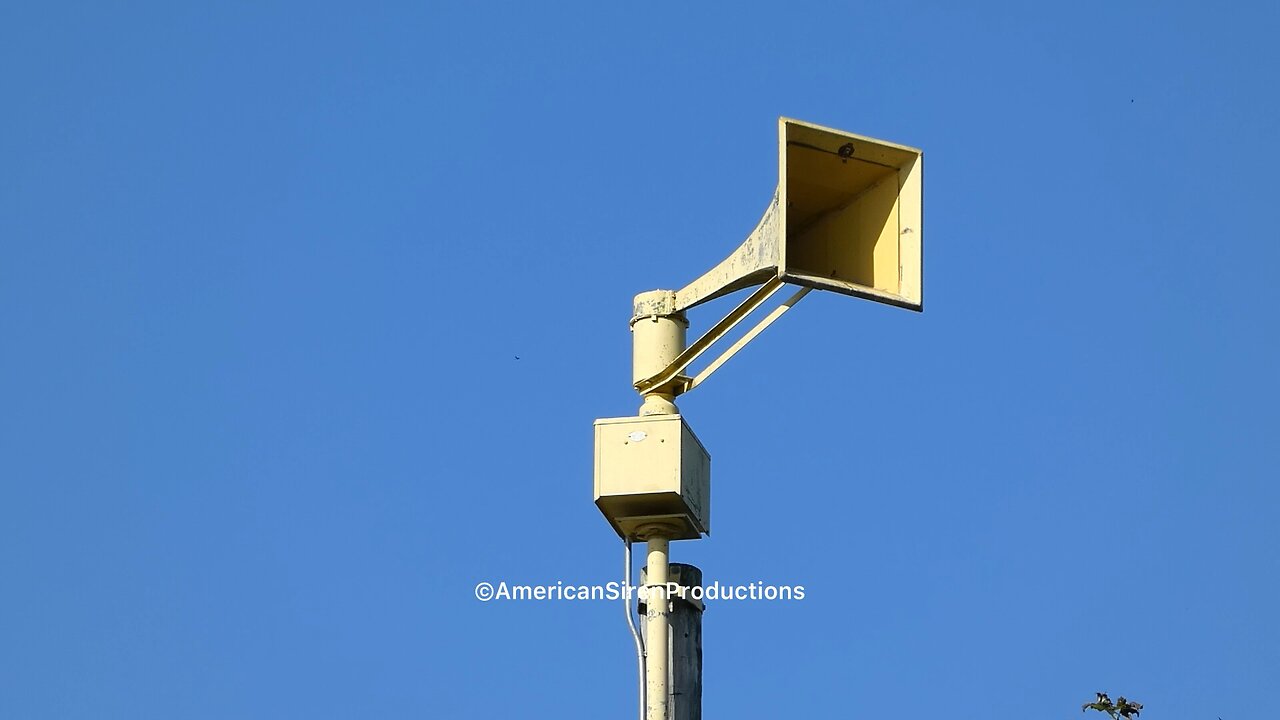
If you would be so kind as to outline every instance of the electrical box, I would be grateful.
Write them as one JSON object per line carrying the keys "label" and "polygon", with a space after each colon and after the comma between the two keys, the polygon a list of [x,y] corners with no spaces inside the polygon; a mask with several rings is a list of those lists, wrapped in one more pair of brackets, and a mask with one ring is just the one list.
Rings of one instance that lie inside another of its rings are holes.
{"label": "electrical box", "polygon": [[596,504],[621,537],[635,537],[637,530],[647,524],[659,523],[677,526],[680,530],[671,539],[697,539],[704,533],[709,534],[710,456],[680,415],[651,415],[647,416],[597,419],[595,423],[595,457],[594,490]]}

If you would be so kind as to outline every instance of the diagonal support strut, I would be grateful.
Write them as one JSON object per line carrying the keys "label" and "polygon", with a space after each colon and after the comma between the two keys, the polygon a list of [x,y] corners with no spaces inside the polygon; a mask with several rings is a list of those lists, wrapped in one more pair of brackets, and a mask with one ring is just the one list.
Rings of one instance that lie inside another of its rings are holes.
{"label": "diagonal support strut", "polygon": [[802,288],[772,311],[696,376],[690,379],[682,374],[695,360],[723,338],[744,319],[760,307],[785,284],[778,278],[774,277],[767,281],[673,360],[666,368],[650,377],[635,383],[636,390],[641,394],[657,391],[670,391],[674,396],[686,392],[704,381],[731,357],[807,294],[811,288]]}

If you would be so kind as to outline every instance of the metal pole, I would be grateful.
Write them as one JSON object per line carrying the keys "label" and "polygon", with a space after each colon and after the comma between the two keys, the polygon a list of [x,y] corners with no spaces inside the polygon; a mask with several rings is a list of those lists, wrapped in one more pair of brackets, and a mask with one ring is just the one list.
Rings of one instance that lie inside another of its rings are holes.
{"label": "metal pole", "polygon": [[646,603],[646,657],[647,705],[646,720],[668,720],[669,629],[668,614],[670,606],[666,593],[669,567],[669,538],[651,535],[647,540],[647,561],[646,572],[648,597]]}
{"label": "metal pole", "polygon": [[[671,606],[666,592],[669,575],[669,545],[672,529],[657,523],[646,528],[640,528],[638,534],[647,543],[645,644],[646,720],[669,720],[670,629],[668,615]],[[633,381],[637,382],[662,371],[685,350],[688,323],[683,313],[675,311],[675,295],[673,291],[657,290],[638,294],[634,301],[631,328],[633,336]],[[674,401],[674,392],[667,388],[655,388],[644,393],[639,415],[662,415],[679,413]]]}

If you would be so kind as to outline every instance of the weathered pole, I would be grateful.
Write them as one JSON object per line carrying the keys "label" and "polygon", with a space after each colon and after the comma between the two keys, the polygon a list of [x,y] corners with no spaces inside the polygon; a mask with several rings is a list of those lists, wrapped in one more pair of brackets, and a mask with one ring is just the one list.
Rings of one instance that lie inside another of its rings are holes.
{"label": "weathered pole", "polygon": [[[668,581],[685,591],[670,594],[664,619],[668,629],[668,672],[665,682],[669,720],[702,720],[702,627],[703,601],[692,598],[691,589],[702,585],[702,572],[697,566],[672,562],[668,567]],[[642,619],[642,628],[648,622],[649,608],[645,600],[640,599],[639,614]],[[642,572],[642,583],[649,584],[646,567]]]}

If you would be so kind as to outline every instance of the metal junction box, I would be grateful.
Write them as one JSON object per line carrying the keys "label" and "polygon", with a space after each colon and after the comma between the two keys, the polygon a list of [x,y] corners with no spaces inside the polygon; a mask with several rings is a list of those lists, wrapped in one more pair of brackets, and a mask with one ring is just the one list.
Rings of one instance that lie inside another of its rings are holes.
{"label": "metal junction box", "polygon": [[647,416],[597,419],[595,423],[595,457],[594,490],[596,504],[621,537],[635,537],[637,528],[657,522],[679,525],[683,530],[671,539],[696,539],[709,532],[710,456],[680,415],[651,415]]}

